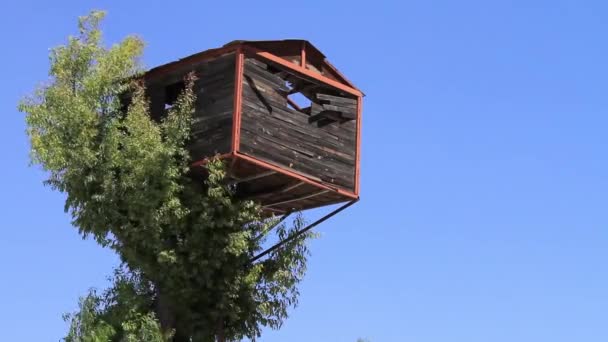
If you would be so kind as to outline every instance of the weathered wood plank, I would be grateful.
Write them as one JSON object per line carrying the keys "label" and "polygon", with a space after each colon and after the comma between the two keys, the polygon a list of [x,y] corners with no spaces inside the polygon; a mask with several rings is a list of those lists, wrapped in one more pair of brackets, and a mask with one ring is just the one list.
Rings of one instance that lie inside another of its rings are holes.
{"label": "weathered wood plank", "polygon": [[315,136],[312,131],[308,131],[299,127],[288,124],[278,120],[265,120],[251,115],[244,111],[242,120],[248,125],[262,131],[269,132],[268,134],[280,135],[289,140],[292,136],[294,141],[308,145],[320,150],[325,149],[328,151],[338,151],[335,153],[346,156],[348,160],[354,159],[355,154],[354,147],[354,141],[348,141],[340,140],[334,137]]}
{"label": "weathered wood plank", "polygon": [[341,163],[331,163],[325,160],[319,160],[305,156],[298,152],[283,145],[279,145],[263,136],[247,130],[242,129],[241,148],[244,152],[249,153],[254,156],[267,158],[272,161],[297,170],[306,173],[316,176],[327,182],[344,186],[348,188],[353,185],[354,179],[354,167],[339,167]]}
{"label": "weathered wood plank", "polygon": [[249,76],[253,78],[258,78],[266,81],[272,84],[276,85],[278,90],[283,90],[287,91],[290,89],[286,87],[285,80],[275,74],[269,73],[268,71],[261,68],[246,61],[244,65],[244,72],[245,76]]}
{"label": "weathered wood plank", "polygon": [[322,106],[324,109],[325,110],[338,112],[345,113],[349,113],[356,114],[356,108],[352,108],[346,107],[330,104],[322,104]]}
{"label": "weathered wood plank", "polygon": [[330,111],[326,110],[319,113],[313,115],[312,114],[309,120],[312,124],[314,122],[318,122],[322,121],[332,123],[341,120],[342,116],[340,112]]}
{"label": "weathered wood plank", "polygon": [[353,99],[345,97],[335,96],[326,94],[318,93],[317,92],[316,97],[316,98],[322,101],[331,103],[342,104],[345,106],[348,105],[352,105],[356,107],[357,101],[356,99]]}
{"label": "weathered wood plank", "polygon": [[[350,137],[354,138],[356,133],[356,125],[343,125],[341,122],[340,125],[333,125],[329,127],[321,129],[321,131],[326,131],[333,132],[333,134],[340,136]],[[292,117],[304,123],[310,123],[309,117],[305,115],[300,115],[303,113],[287,108],[283,108],[281,109],[277,109],[281,114],[285,114],[285,112],[292,113]],[[313,102],[311,105],[310,115],[318,114],[324,110],[322,106]],[[316,131],[317,127],[313,127]]]}
{"label": "weathered wood plank", "polygon": [[354,143],[356,138],[354,130],[355,129],[339,129],[343,127],[346,128],[347,125],[342,124],[338,127],[326,127],[320,128],[310,125],[309,118],[308,116],[290,109],[283,110],[274,106],[270,112],[265,110],[265,107],[248,99],[244,99],[243,104],[243,110],[251,110],[251,115],[256,115],[264,117],[268,116],[275,120],[286,122],[294,126],[294,129],[307,133],[319,139],[332,139],[341,140]]}
{"label": "weathered wood plank", "polygon": [[197,97],[192,125],[192,137],[189,148],[193,159],[196,160],[219,154],[230,152],[231,144],[233,109],[234,85],[235,55],[229,55],[200,64],[195,67],[198,79],[194,86]]}
{"label": "weathered wood plank", "polygon": [[[354,186],[354,173],[356,138],[356,125],[349,125],[338,122],[320,128],[309,122],[309,115],[289,108],[287,104],[285,80],[265,69],[265,65],[246,62],[242,93],[241,151],[256,157],[274,162],[302,173],[317,177],[326,182],[352,190]],[[312,103],[310,113],[328,112],[328,109],[340,109],[346,112],[356,112],[352,105],[353,99],[321,94],[320,103]],[[336,119],[343,120],[341,111]]]}
{"label": "weathered wood plank", "polygon": [[[321,181],[348,189],[352,189],[354,176],[353,175],[345,176],[333,175],[329,173],[333,170],[329,169],[323,173],[322,171],[319,178],[310,174],[310,170],[304,170],[297,168],[297,164],[287,163],[284,157],[275,158],[276,151],[271,149],[270,151],[264,150],[250,146],[244,146],[245,151],[243,152],[265,161],[280,165],[286,169],[290,169],[312,179],[317,178]],[[318,173],[318,170],[311,170],[315,173]],[[292,164],[292,167],[288,166]]]}
{"label": "weathered wood plank", "polygon": [[345,149],[350,153],[352,152],[348,150],[355,145],[355,139],[349,139],[333,135],[317,130],[309,129],[305,126],[295,124],[295,126],[292,121],[287,120],[279,115],[275,116],[274,115],[267,117],[262,117],[256,116],[256,112],[251,110],[247,107],[243,112],[244,113],[243,118],[251,117],[254,121],[252,122],[259,122],[269,126],[268,129],[277,130],[282,130],[294,135],[299,136],[309,141],[320,141],[330,146],[334,146],[337,148]]}

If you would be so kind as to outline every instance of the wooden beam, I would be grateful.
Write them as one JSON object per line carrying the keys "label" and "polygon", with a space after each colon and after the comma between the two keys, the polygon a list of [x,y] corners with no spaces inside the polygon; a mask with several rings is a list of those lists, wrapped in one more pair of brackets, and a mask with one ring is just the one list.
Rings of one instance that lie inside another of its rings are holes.
{"label": "wooden beam", "polygon": [[277,171],[278,173],[286,175],[306,183],[314,186],[318,188],[326,189],[337,193],[351,199],[358,199],[358,196],[354,193],[347,190],[342,189],[338,187],[329,185],[317,178],[309,175],[305,175],[299,172],[295,172],[288,168],[284,167],[280,167],[276,165],[242,153],[238,152],[234,154],[239,158],[258,166]]}
{"label": "wooden beam", "polygon": [[263,205],[263,208],[266,208],[275,206],[289,203],[307,199],[315,197],[326,193],[330,191],[331,190],[322,190],[311,194],[305,195],[291,199],[277,202],[269,204]]}
{"label": "wooden beam", "polygon": [[324,101],[333,102],[339,103],[350,104],[354,107],[357,103],[357,99],[353,99],[345,97],[342,97],[330,95],[319,93],[316,94],[317,99]]}
{"label": "wooden beam", "polygon": [[342,117],[340,112],[326,110],[310,116],[309,118],[309,122],[313,123],[319,121],[323,119],[328,119],[334,121],[339,121],[343,118]]}
{"label": "wooden beam", "polygon": [[288,192],[305,184],[307,183],[303,182],[299,182],[293,185],[285,187],[285,188],[280,191],[282,193]]}
{"label": "wooden beam", "polygon": [[362,96],[357,97],[357,105],[356,138],[356,142],[355,165],[355,182],[354,193],[358,198],[360,191],[360,175],[361,153],[361,142],[362,120],[362,107],[363,105]]}
{"label": "wooden beam", "polygon": [[306,57],[306,41],[304,41],[302,42],[301,51],[301,67],[306,68],[306,62],[307,64]]}
{"label": "wooden beam", "polygon": [[284,240],[280,241],[271,247],[262,252],[251,259],[249,261],[251,264],[256,261],[268,254],[285,245],[327,220],[332,217],[356,203],[358,200],[358,198],[347,203],[321,218],[304,228],[295,232]]}
{"label": "wooden beam", "polygon": [[294,64],[284,59],[259,49],[249,46],[243,46],[246,52],[265,60],[281,66],[297,74],[305,79],[318,82],[356,96],[363,96],[363,94],[358,90],[337,81],[331,79],[323,75]]}
{"label": "wooden beam", "polygon": [[244,54],[240,46],[235,53],[235,69],[233,113],[232,141],[231,143],[232,153],[236,153],[239,149],[240,145],[240,139],[241,131],[240,133],[242,104],[242,92],[244,69]]}
{"label": "wooden beam", "polygon": [[219,57],[225,54],[231,53],[237,50],[240,45],[231,45],[220,48],[203,51],[181,59],[158,66],[148,70],[144,75],[144,79],[149,80],[173,72],[174,70],[182,67],[185,65],[199,63]]}
{"label": "wooden beam", "polygon": [[276,194],[283,194],[290,191],[295,189],[307,183],[303,182],[298,182],[298,183],[280,187],[275,187],[271,189],[273,190],[267,191],[261,191],[253,193],[249,193],[245,198],[246,199],[253,199],[261,197],[270,196]]}
{"label": "wooden beam", "polygon": [[269,171],[268,171],[253,175],[247,177],[241,178],[233,177],[236,179],[231,181],[230,180],[229,184],[237,184],[259,179],[270,176],[277,173],[276,171],[271,170]]}
{"label": "wooden beam", "polygon": [[[332,72],[336,74],[334,75],[339,77],[338,78],[342,79],[343,82],[352,87],[356,89],[355,85],[350,81],[334,66],[326,59],[325,58],[323,62],[331,71]],[[362,92],[362,96],[364,96],[364,95]]]}
{"label": "wooden beam", "polygon": [[307,84],[300,84],[292,89],[288,92],[288,95],[291,95],[297,93],[302,93],[312,89],[319,86],[317,85],[319,84],[309,83]]}
{"label": "wooden beam", "polygon": [[274,208],[267,208],[263,209],[266,210],[279,213],[284,214],[288,212],[288,211],[280,209]]}
{"label": "wooden beam", "polygon": [[[291,212],[285,212],[285,214],[271,226],[266,228],[265,230],[261,232],[258,236],[253,239],[253,241],[258,241],[265,237],[269,232],[275,228],[283,223],[291,214]],[[279,211],[281,210],[268,208],[268,210],[275,211]]]}
{"label": "wooden beam", "polygon": [[332,104],[322,104],[323,109],[326,110],[352,114],[356,116],[356,108],[352,108],[340,106]]}
{"label": "wooden beam", "polygon": [[357,118],[357,117],[356,113],[346,112],[342,112],[342,118],[346,120],[346,121],[351,120],[353,120]]}

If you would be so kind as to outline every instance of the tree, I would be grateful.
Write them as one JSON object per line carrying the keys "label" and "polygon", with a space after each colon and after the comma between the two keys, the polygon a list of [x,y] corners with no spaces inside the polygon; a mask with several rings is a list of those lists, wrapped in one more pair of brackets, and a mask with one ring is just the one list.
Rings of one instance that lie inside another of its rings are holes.
{"label": "tree", "polygon": [[298,215],[291,225],[278,224],[278,218],[263,218],[260,206],[255,203],[234,198],[232,189],[226,184],[224,166],[220,160],[212,160],[205,166],[209,175],[202,184],[189,177],[190,159],[186,148],[190,135],[190,124],[195,98],[193,87],[197,79],[193,74],[185,79],[186,87],[164,120],[157,122],[150,118],[145,86],[137,80],[142,70],[140,59],[144,46],[141,39],[131,36],[108,48],[103,46],[100,25],[105,13],[96,11],[79,19],[79,34],[50,52],[50,80],[19,104],[19,109],[26,113],[27,131],[30,138],[32,163],[41,165],[49,174],[46,184],[66,195],[65,210],[71,214],[73,224],[83,237],[92,237],[102,246],[114,249],[123,263],[115,273],[113,286],[102,294],[92,292],[80,301],[80,311],[67,317],[72,324],[65,341],[212,341],[215,337],[231,340],[259,337],[263,325],[277,330],[287,317],[289,308],[297,305],[299,284],[306,270],[307,244],[310,234],[302,234],[256,263],[250,262],[269,239],[286,240],[305,223]]}

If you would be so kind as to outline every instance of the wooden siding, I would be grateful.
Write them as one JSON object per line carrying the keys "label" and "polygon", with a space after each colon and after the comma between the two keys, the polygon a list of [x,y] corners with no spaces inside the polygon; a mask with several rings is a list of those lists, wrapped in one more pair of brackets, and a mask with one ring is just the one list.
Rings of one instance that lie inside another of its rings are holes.
{"label": "wooden siding", "polygon": [[311,115],[289,108],[285,94],[289,89],[281,77],[268,71],[265,64],[247,57],[244,67],[240,151],[253,157],[259,158],[287,169],[291,169],[308,177],[349,190],[354,191],[356,140],[356,120],[351,120],[321,125],[311,121]]}
{"label": "wooden siding", "polygon": [[231,142],[233,113],[235,58],[235,54],[231,53],[215,59],[195,64],[187,64],[167,74],[147,81],[147,86],[151,104],[152,118],[161,119],[165,114],[166,108],[167,89],[182,81],[187,73],[194,71],[198,79],[195,84],[195,90],[197,97],[193,118],[192,133],[192,139],[189,146],[193,162],[213,155],[227,153],[231,151]]}

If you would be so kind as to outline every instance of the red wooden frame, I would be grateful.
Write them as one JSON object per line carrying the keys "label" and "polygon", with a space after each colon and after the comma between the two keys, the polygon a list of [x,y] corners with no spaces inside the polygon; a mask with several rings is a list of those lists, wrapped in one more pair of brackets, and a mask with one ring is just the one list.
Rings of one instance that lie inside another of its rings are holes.
{"label": "red wooden frame", "polygon": [[309,178],[294,171],[291,171],[285,168],[259,159],[239,152],[232,153],[224,154],[206,158],[195,162],[190,165],[194,167],[203,166],[208,163],[211,159],[216,158],[223,160],[228,159],[232,159],[231,165],[234,165],[238,159],[240,159],[260,167],[271,170],[298,180],[304,183],[309,184],[322,189],[335,192],[350,199],[359,199],[358,193],[356,193],[328,185],[318,181]]}
{"label": "red wooden frame", "polygon": [[306,68],[306,41],[304,41],[302,42],[301,53],[301,62],[300,66],[303,68]]}
{"label": "red wooden frame", "polygon": [[356,131],[356,140],[355,163],[355,180],[354,193],[359,196],[360,178],[360,171],[361,149],[361,144],[362,122],[362,104],[363,106],[362,96],[357,97],[357,108]]}
{"label": "red wooden frame", "polygon": [[248,56],[256,56],[260,58],[277,64],[288,69],[293,72],[320,82],[324,83],[324,84],[355,96],[363,96],[363,92],[336,81],[313,71],[304,68],[275,55],[253,47],[244,45],[243,49]]}
{"label": "red wooden frame", "polygon": [[147,79],[153,78],[169,73],[178,68],[183,67],[184,64],[194,64],[219,57],[225,54],[231,53],[237,50],[242,45],[231,45],[223,47],[204,51],[187,57],[182,59],[159,66],[152,69],[146,72],[145,77]]}
{"label": "red wooden frame", "polygon": [[237,159],[238,158],[267,169],[273,170],[277,172],[288,176],[301,181],[323,189],[330,190],[352,199],[357,199],[358,195],[352,192],[325,184],[311,179],[296,172],[289,170],[285,168],[259,159],[254,157],[237,152],[235,155]]}
{"label": "red wooden frame", "polygon": [[[217,156],[221,159],[232,159],[232,165],[239,159],[243,160],[266,169],[275,171],[319,188],[335,192],[345,197],[349,200],[355,200],[359,199],[360,181],[361,130],[362,120],[362,101],[363,93],[356,89],[312,71],[306,68],[306,42],[304,41],[301,48],[301,63],[298,65],[272,54],[243,43],[239,43],[222,48],[191,56],[176,63],[183,61],[193,63],[215,58],[224,54],[235,52],[235,74],[233,120],[231,143],[231,152]],[[241,131],[242,97],[242,86],[244,70],[244,60],[245,56],[271,62],[279,65],[289,71],[304,77],[309,78],[326,85],[357,97],[356,141],[355,162],[355,178],[354,191],[345,190],[310,178],[291,170],[239,152]],[[171,64],[153,71],[157,73],[163,73],[177,66]],[[204,166],[212,157],[194,162],[192,166]]]}
{"label": "red wooden frame", "polygon": [[236,52],[235,61],[235,83],[234,87],[235,91],[234,96],[233,119],[232,142],[232,148],[231,152],[235,153],[239,150],[240,142],[241,113],[242,109],[242,87],[244,68],[244,54],[241,47],[239,47]]}
{"label": "red wooden frame", "polygon": [[[266,41],[240,41],[231,43],[219,48],[211,49],[197,53],[175,61],[150,69],[145,76],[147,80],[170,72],[177,68],[181,67],[185,64],[194,64],[221,56],[225,54],[231,53],[244,46],[247,46],[253,49],[257,48],[253,47],[258,43],[262,43]],[[325,65],[341,82],[354,89],[357,89],[354,84],[347,79],[338,69],[325,59],[323,62]],[[317,53],[323,58],[325,57],[314,45],[304,40],[300,40],[303,47],[300,48],[301,52],[305,57],[301,59],[306,61],[307,50]],[[301,66],[306,69],[306,63]],[[289,61],[282,59],[284,61],[291,63]],[[286,40],[290,42],[294,40]],[[262,51],[264,50],[257,49],[257,50]]]}

